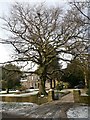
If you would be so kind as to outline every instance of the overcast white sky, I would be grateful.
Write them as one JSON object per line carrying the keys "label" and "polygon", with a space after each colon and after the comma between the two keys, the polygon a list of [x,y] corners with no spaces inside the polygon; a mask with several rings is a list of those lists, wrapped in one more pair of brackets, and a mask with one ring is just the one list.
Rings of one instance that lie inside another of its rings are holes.
{"label": "overcast white sky", "polygon": [[[42,2],[44,2],[48,5],[53,5],[54,6],[58,5],[58,6],[63,4],[63,5],[67,6],[64,4],[68,1],[72,1],[70,0],[0,0],[0,16],[4,15],[2,14],[7,14],[9,9],[10,9],[10,5],[16,1],[21,2],[29,2],[30,4],[34,4],[38,3],[38,4]],[[3,62],[4,62],[10,59],[10,55],[12,52],[11,48],[6,46],[7,45],[4,45],[0,44],[0,63]],[[7,33],[0,28],[0,38],[5,38],[6,35],[7,37]],[[0,25],[2,23],[0,20]],[[78,1],[80,0],[76,0]]]}
{"label": "overcast white sky", "polygon": [[[31,4],[38,4],[36,3],[41,4],[39,3],[44,2],[48,5],[54,5],[52,6],[61,5],[63,2],[65,4],[66,1],[69,1],[67,0],[0,0],[0,16],[4,15],[2,14],[7,14],[10,8],[10,5],[16,1],[21,2],[29,2]],[[12,48],[11,50],[10,46],[8,47],[5,45],[0,44],[0,63],[4,62],[10,59],[10,56],[12,52]],[[0,38],[5,38],[7,35],[7,33],[0,28]],[[1,24],[2,24],[1,20],[0,23]]]}

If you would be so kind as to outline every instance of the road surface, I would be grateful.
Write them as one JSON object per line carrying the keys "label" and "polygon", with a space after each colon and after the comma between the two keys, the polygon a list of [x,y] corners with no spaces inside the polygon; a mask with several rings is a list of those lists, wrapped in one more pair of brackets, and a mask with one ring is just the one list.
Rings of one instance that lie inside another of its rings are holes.
{"label": "road surface", "polygon": [[71,107],[74,105],[73,95],[72,92],[71,93],[66,95],[59,100],[58,100],[48,103],[43,104],[36,108],[32,110],[28,109],[24,112],[26,113],[21,115],[6,113],[8,112],[4,112],[2,113],[3,119],[1,120],[10,120],[8,119],[13,120],[19,120],[17,119],[21,120],[20,119],[22,120],[26,118],[26,119],[29,118],[27,119],[36,118],[40,118],[38,119],[43,118],[50,118],[54,119],[56,118],[60,118],[60,119],[61,120],[61,118],[66,118],[67,118],[66,111]]}

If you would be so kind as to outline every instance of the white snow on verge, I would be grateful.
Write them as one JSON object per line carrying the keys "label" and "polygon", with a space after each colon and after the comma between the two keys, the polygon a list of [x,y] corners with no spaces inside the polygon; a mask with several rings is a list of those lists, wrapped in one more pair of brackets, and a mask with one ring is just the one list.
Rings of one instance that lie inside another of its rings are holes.
{"label": "white snow on verge", "polygon": [[74,107],[69,109],[67,112],[67,117],[70,118],[88,118],[89,116],[88,115],[90,107],[90,106],[77,106],[79,107]]}

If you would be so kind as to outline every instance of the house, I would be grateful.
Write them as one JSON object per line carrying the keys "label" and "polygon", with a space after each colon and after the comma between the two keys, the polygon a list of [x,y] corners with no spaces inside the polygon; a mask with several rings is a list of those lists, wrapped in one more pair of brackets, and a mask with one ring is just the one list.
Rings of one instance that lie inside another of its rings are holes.
{"label": "house", "polygon": [[35,88],[35,89],[39,88],[39,77],[35,74],[33,74],[29,76],[28,75],[26,79],[21,79],[21,84],[27,88],[29,89],[30,88]]}
{"label": "house", "polygon": [[[34,74],[27,76],[27,78],[23,80],[22,78],[21,83],[24,87],[25,85],[25,88],[29,89],[30,88],[38,89],[39,88],[40,80],[39,76],[35,74]],[[51,85],[51,81],[50,80],[46,80],[46,84],[45,82],[46,89],[54,88],[55,87],[54,83],[55,85],[55,81],[52,80],[52,87]]]}
{"label": "house", "polygon": [[35,74],[31,74],[33,75],[27,77],[27,81],[29,88],[35,88],[35,89],[39,88],[39,76]]}

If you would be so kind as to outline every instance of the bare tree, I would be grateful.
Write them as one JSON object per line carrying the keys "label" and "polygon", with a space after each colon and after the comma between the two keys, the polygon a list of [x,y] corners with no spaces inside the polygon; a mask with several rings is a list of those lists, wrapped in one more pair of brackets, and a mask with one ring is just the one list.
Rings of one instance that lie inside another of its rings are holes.
{"label": "bare tree", "polygon": [[[71,5],[75,7],[75,9],[79,10],[78,11],[82,16],[85,20],[84,21],[84,25],[86,29],[86,36],[82,39],[86,39],[87,40],[86,47],[86,52],[84,53],[83,54],[82,58],[83,56],[82,60],[83,58],[82,62],[83,60],[84,70],[84,74],[88,76],[84,77],[88,79],[86,79],[87,83],[86,81],[86,86],[89,87],[90,85],[90,76],[89,71],[90,67],[90,0],[86,1],[78,2],[75,1],[71,2]],[[87,70],[88,72],[86,72]]]}
{"label": "bare tree", "polygon": [[[48,67],[56,57],[57,55],[59,59],[59,60],[68,61],[70,60],[63,58],[62,54],[70,54],[75,58],[81,56],[81,53],[86,50],[85,49],[86,42],[83,38],[85,35],[85,24],[83,23],[84,19],[80,15],[80,14],[77,9],[74,8],[76,7],[69,9],[65,14],[59,7],[53,8],[46,8],[42,5],[38,6],[33,6],[33,8],[28,4],[22,5],[24,4],[16,3],[17,4],[13,5],[9,17],[6,17],[2,18],[5,22],[4,26],[3,28],[8,31],[10,32],[10,36],[8,40],[1,41],[1,42],[11,44],[14,48],[16,52],[14,61],[30,62],[30,61],[38,65],[40,69],[40,78],[42,91],[40,88],[40,94],[46,94],[45,87],[45,82],[47,78],[48,68]],[[34,72],[37,74],[37,71]]]}

